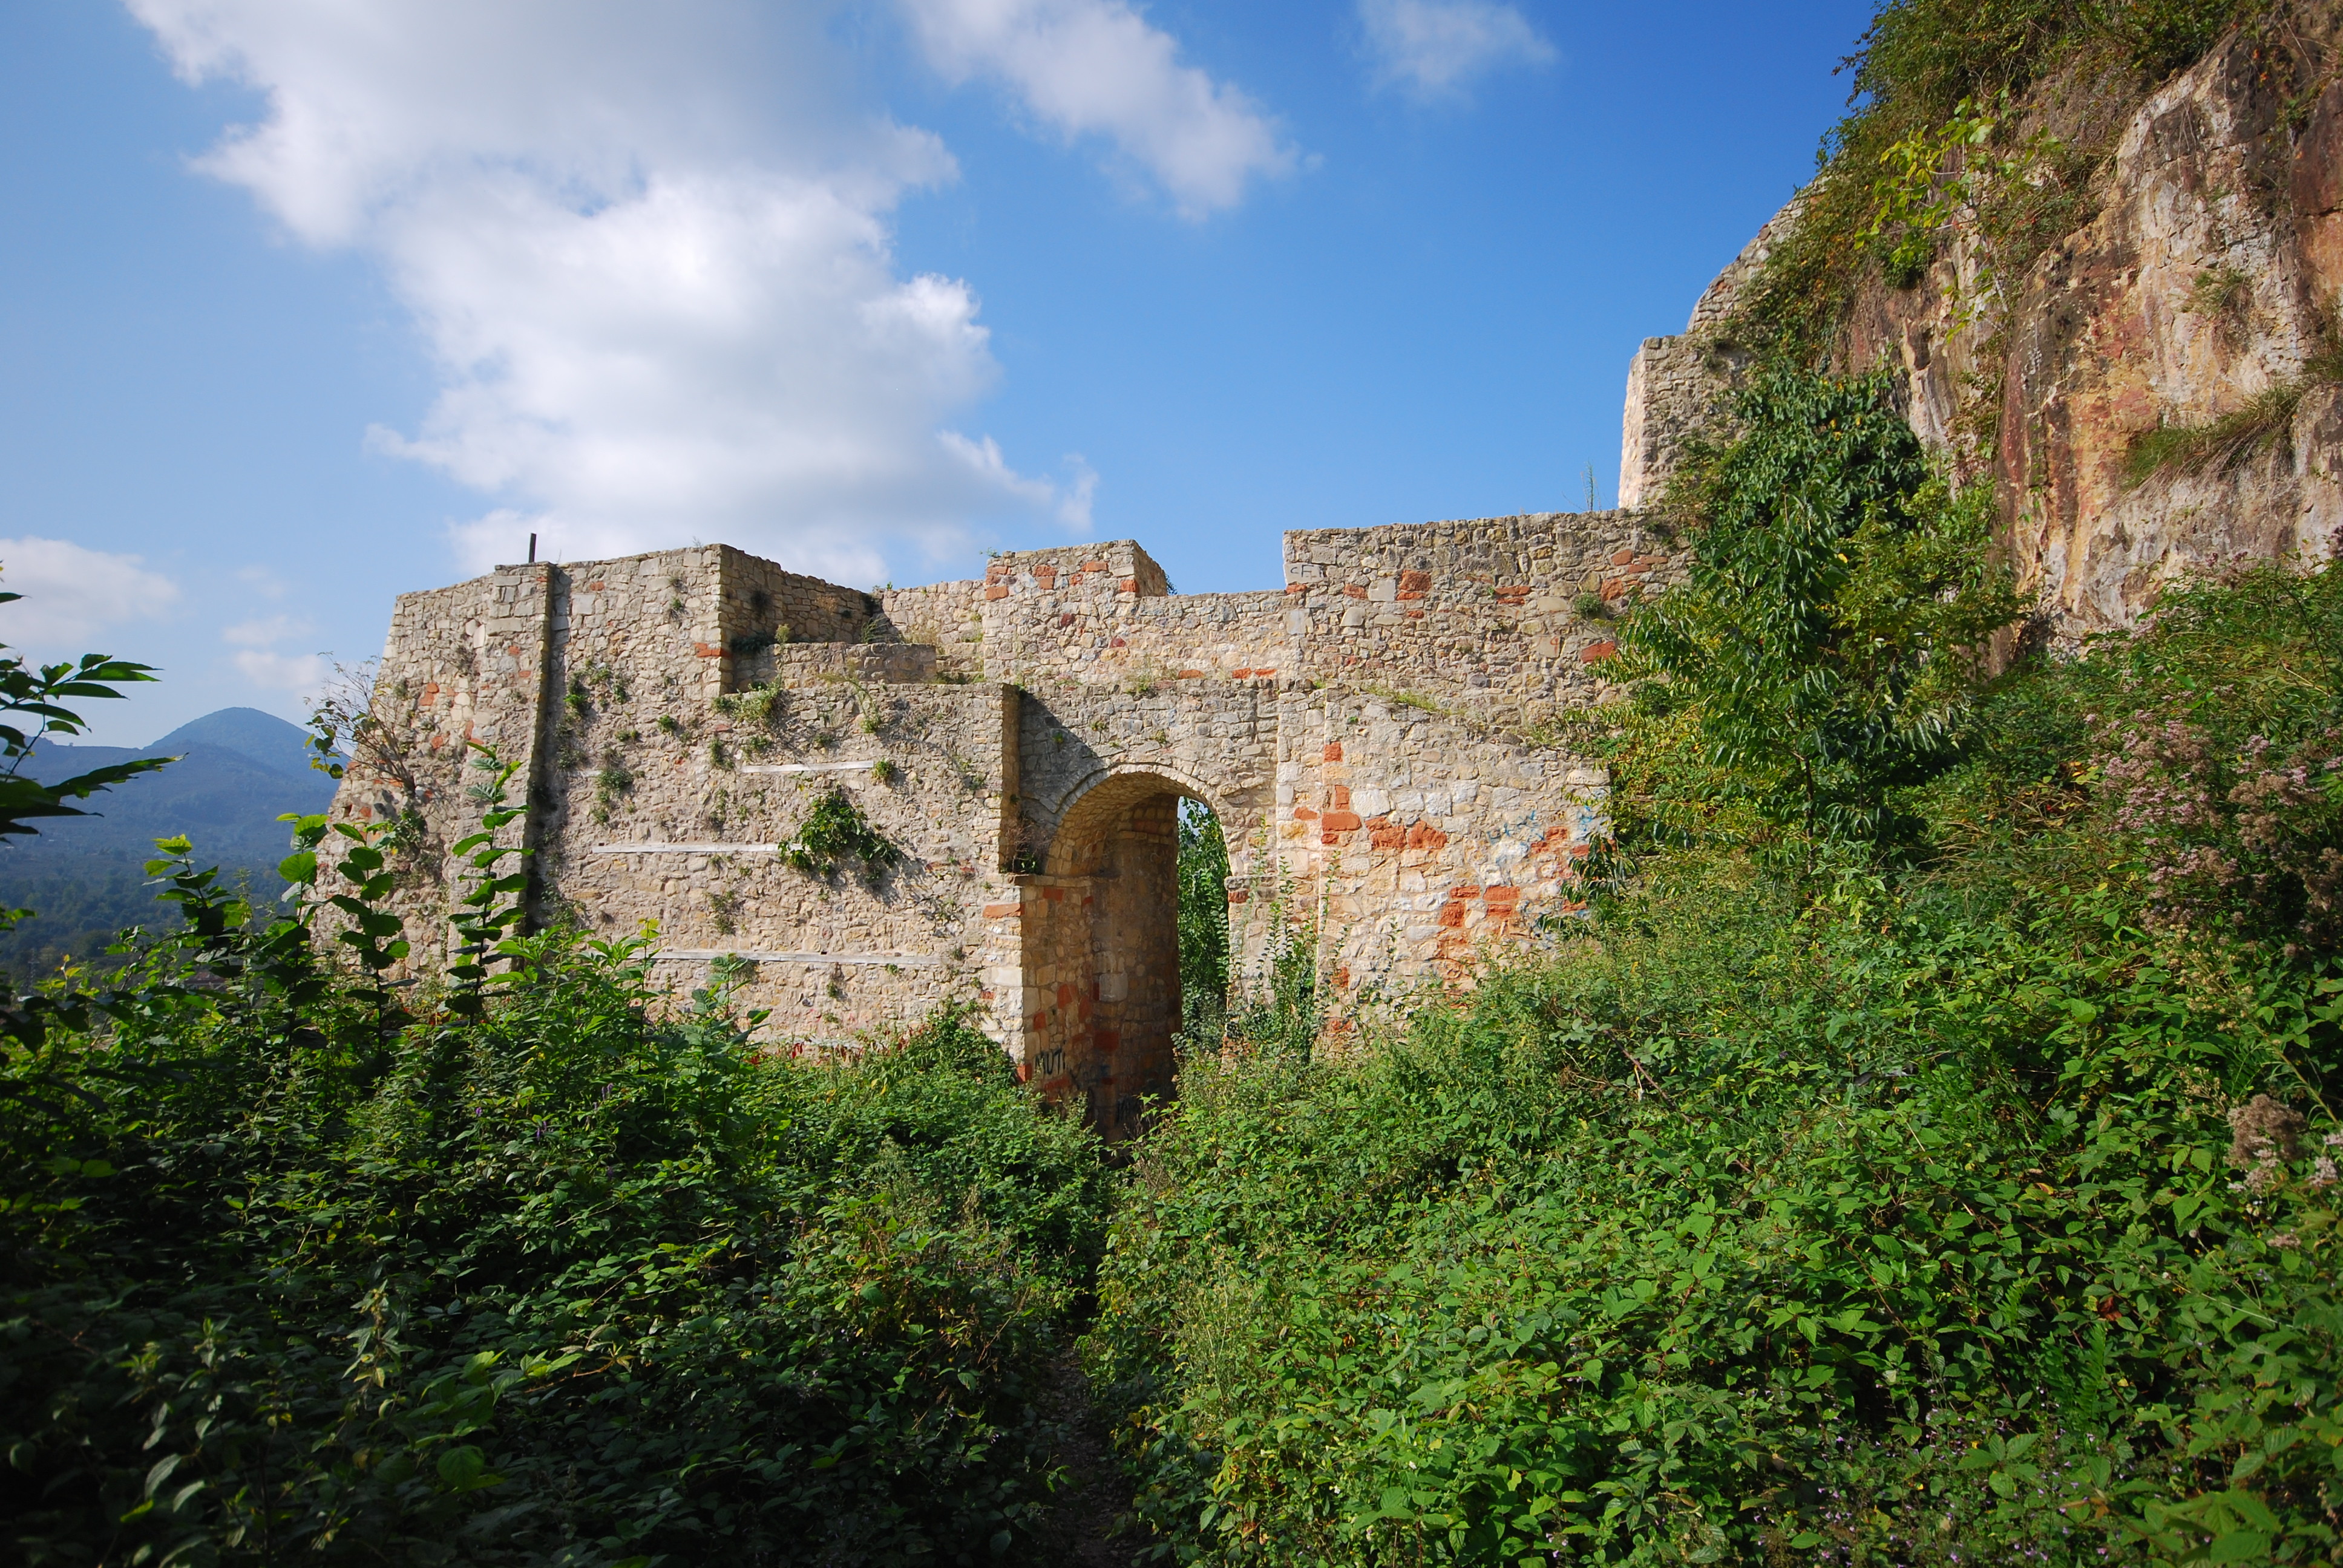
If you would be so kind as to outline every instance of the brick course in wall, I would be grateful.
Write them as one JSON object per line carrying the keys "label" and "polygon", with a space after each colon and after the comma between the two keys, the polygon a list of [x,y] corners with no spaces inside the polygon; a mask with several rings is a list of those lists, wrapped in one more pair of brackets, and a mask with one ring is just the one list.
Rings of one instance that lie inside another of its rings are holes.
{"label": "brick course in wall", "polygon": [[[1127,1131],[1147,1097],[1166,1092],[1178,1018],[1174,808],[1182,796],[1210,804],[1228,837],[1235,984],[1258,986],[1272,951],[1298,940],[1313,949],[1335,1026],[1423,986],[1466,987],[1493,956],[1553,940],[1577,905],[1576,868],[1602,821],[1602,773],[1550,744],[1556,715],[1606,698],[1611,610],[1674,579],[1680,556],[1634,513],[1560,514],[1287,534],[1282,590],[1179,596],[1137,543],[1121,541],[997,557],[983,579],[863,595],[718,546],[595,562],[515,567],[398,602],[374,697],[374,723],[335,805],[340,819],[397,825],[400,892],[418,970],[445,963],[448,907],[465,887],[445,848],[472,828],[470,742],[521,765],[528,810],[512,834],[534,850],[533,916],[612,936],[656,924],[660,980],[681,995],[729,956],[747,1004],[772,1010],[767,1030],[792,1042],[840,1048],[951,1004],[966,1005],[1041,1089],[1082,1099],[1095,1122]],[[818,802],[835,791],[904,853],[895,868],[806,872],[784,853]]]}

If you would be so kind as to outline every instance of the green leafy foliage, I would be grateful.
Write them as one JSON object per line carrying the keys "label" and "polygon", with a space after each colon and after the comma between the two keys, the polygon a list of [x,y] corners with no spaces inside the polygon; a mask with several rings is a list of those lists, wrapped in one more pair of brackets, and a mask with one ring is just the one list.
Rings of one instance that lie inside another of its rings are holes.
{"label": "green leafy foliage", "polygon": [[[152,667],[98,654],[85,655],[77,660],[35,667],[0,646],[0,839],[34,833],[42,819],[85,815],[85,809],[69,802],[86,799],[107,788],[166,766],[168,758],[133,759],[45,784],[24,770],[37,744],[45,738],[83,734],[87,727],[77,711],[64,704],[80,700],[121,699],[121,686],[153,680]],[[22,595],[0,591],[0,604],[19,601]]]}
{"label": "green leafy foliage", "polygon": [[[2343,1061],[2343,992],[2326,964],[2159,932],[2139,918],[2141,889],[2045,887],[1989,910],[1916,878],[1899,890],[1853,878],[1810,902],[1732,858],[1677,857],[1616,908],[1568,962],[1483,987],[1468,1010],[1425,1009],[1395,1040],[1333,1061],[1255,1055],[1192,1064],[1111,1244],[1092,1360],[1125,1398],[1144,1512],[1182,1560],[1269,1563],[1775,1561],[2229,1560],[2326,1562],[2335,1546],[2338,1336],[2331,1094]],[[2258,1093],[2310,1111],[2316,1124],[2257,1156],[2233,1120]]]}
{"label": "green leafy foliage", "polygon": [[2080,5],[2045,0],[1891,0],[1878,9],[1849,62],[1855,76],[1848,114],[1825,139],[1796,222],[1770,252],[1732,335],[1748,346],[1811,364],[1827,358],[1863,280],[1877,273],[1897,288],[1912,286],[1946,241],[1961,235],[1976,242],[1971,291],[1987,296],[2091,216],[2094,175],[2131,108],[2167,75],[2198,60],[2231,24],[2273,9],[2247,0],[2116,0]]}
{"label": "green leafy foliage", "polygon": [[10,1555],[20,1561],[518,1563],[1006,1561],[1033,1534],[1054,1479],[1056,1432],[1041,1407],[1066,1307],[1098,1252],[1104,1174],[1087,1135],[1027,1100],[992,1044],[949,1019],[853,1066],[814,1066],[760,1052],[719,1013],[654,1021],[639,944],[518,938],[532,980],[479,1013],[437,1015],[385,1037],[361,985],[303,994],[266,981],[234,910],[210,904],[198,875],[187,896],[209,913],[103,1002],[113,1027],[13,1052],[0,1085],[6,1259],[0,1410]]}
{"label": "green leafy foliage", "polygon": [[1048,1503],[1061,1478],[1063,1327],[1101,1253],[1107,1177],[1091,1137],[1027,1097],[995,1045],[949,1014],[848,1064],[815,1064],[752,1042],[719,984],[678,1017],[648,985],[649,934],[619,943],[519,930],[522,876],[503,869],[508,768],[488,757],[481,830],[457,845],[475,873],[456,920],[459,949],[437,1010],[403,1003],[393,973],[409,955],[384,853],[366,829],[294,818],[290,909],[266,918],[171,839],[147,868],[180,922],[161,939],[125,943],[105,989],[82,992],[69,973],[13,1007],[0,1078],[0,1537],[15,1563],[630,1564],[707,1561],[870,1563],[1013,1561],[1048,1535]]}
{"label": "green leafy foliage", "polygon": [[827,878],[836,876],[844,861],[857,863],[862,880],[875,888],[888,870],[904,862],[904,852],[874,828],[853,799],[842,789],[833,788],[824,792],[807,816],[794,839],[781,849],[782,859],[803,873]]}
{"label": "green leafy foliage", "polygon": [[1684,840],[1717,820],[1735,837],[1762,837],[1804,859],[1825,840],[1891,848],[1915,829],[1891,800],[1957,760],[1960,730],[1979,679],[1976,657],[1990,634],[2016,618],[2018,606],[2005,579],[1986,564],[1987,498],[1980,490],[1956,501],[1933,477],[1926,455],[1876,379],[1842,380],[1777,367],[1760,374],[1737,399],[1743,436],[1694,468],[1673,500],[1699,515],[1688,583],[1633,612],[1619,635],[1623,677],[1639,682],[1626,735],[1613,746],[1628,809],[1619,831],[1628,841]]}
{"label": "green leafy foliage", "polygon": [[1757,383],[1744,440],[1706,465],[1692,580],[1632,616],[1621,640],[1645,686],[1613,733],[1624,839],[1596,920],[1553,961],[1491,977],[1466,998],[1427,999],[1383,1037],[1342,1054],[1244,1050],[1190,1061],[1114,1224],[1087,1355],[1118,1403],[1141,1519],[1170,1560],[1222,1563],[2328,1562],[2343,1545],[2343,1300],[2335,1289],[2343,1032],[2336,900],[2343,882],[2343,571],[2268,563],[2175,586],[2146,628],[1988,680],[1963,655],[2007,618],[2007,598],[1980,565],[1981,520],[1945,496],[1873,387],[1776,373]]}
{"label": "green leafy foliage", "polygon": [[1200,802],[1184,799],[1180,805],[1177,829],[1178,935],[1182,1023],[1182,1033],[1192,1049],[1216,1049],[1224,1032],[1230,980],[1229,863],[1225,842],[1217,815]]}
{"label": "green leafy foliage", "polygon": [[488,987],[496,980],[509,983],[522,975],[517,967],[492,973],[493,963],[525,953],[518,942],[526,915],[526,895],[529,880],[527,870],[498,871],[505,859],[526,859],[531,852],[518,845],[498,843],[501,831],[526,816],[525,809],[507,803],[507,791],[520,765],[501,761],[493,749],[475,740],[476,766],[492,778],[478,789],[484,808],[479,829],[453,844],[450,853],[464,859],[471,871],[471,884],[458,905],[453,922],[459,961],[447,971],[453,984],[444,1005],[457,1016],[478,1019],[486,1013]]}

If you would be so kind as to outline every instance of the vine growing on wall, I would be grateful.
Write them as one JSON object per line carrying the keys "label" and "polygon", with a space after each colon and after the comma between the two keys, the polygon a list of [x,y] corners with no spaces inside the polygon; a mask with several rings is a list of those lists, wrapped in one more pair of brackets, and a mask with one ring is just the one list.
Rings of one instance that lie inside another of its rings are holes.
{"label": "vine growing on wall", "polygon": [[906,861],[906,853],[871,825],[860,807],[843,789],[833,786],[822,795],[805,819],[794,839],[781,847],[782,859],[800,872],[826,879],[837,876],[844,864],[854,863],[864,884],[875,890],[886,872]]}

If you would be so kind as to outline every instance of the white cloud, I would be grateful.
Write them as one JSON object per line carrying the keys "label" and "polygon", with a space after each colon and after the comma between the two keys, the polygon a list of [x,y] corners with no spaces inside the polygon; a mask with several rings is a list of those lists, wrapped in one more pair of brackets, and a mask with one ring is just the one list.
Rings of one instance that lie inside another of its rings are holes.
{"label": "white cloud", "polygon": [[1475,77],[1506,65],[1546,65],[1558,59],[1557,53],[1516,6],[1493,0],[1358,0],[1358,11],[1378,85],[1397,86],[1420,96],[1433,97],[1461,93]]}
{"label": "white cloud", "polygon": [[376,447],[441,468],[498,503],[452,534],[467,568],[520,558],[534,530],[546,558],[576,559],[716,538],[850,581],[883,577],[890,545],[946,549],[975,518],[1057,513],[1082,487],[963,459],[946,437],[998,376],[973,292],[959,280],[898,273],[889,218],[906,194],[956,177],[941,143],[850,100],[820,5],[755,6],[739,0],[125,0],[188,81],[235,80],[264,95],[260,122],[228,132],[199,166],[247,190],[300,241],[371,253],[416,318],[440,373],[441,391],[416,432],[370,431]]}
{"label": "white cloud", "polygon": [[317,695],[332,673],[331,660],[323,654],[290,655],[273,650],[246,648],[232,656],[236,668],[256,686],[290,692],[305,699]]}
{"label": "white cloud", "polygon": [[157,616],[177,600],[180,589],[170,578],[144,568],[142,556],[101,552],[65,540],[27,537],[0,539],[0,588],[25,596],[21,601],[0,607],[0,640],[51,657],[93,651],[92,642],[108,628]]}
{"label": "white cloud", "polygon": [[1005,83],[1033,119],[1068,139],[1099,135],[1162,186],[1184,216],[1198,217],[1238,204],[1254,177],[1283,176],[1295,168],[1298,156],[1263,110],[1242,91],[1180,61],[1177,41],[1151,25],[1129,0],[902,0],[931,65],[952,82],[985,75]]}

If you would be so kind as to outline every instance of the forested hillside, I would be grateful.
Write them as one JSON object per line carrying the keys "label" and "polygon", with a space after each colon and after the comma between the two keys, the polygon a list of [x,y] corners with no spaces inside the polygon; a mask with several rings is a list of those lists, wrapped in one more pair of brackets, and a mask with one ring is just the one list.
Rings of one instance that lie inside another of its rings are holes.
{"label": "forested hillside", "polygon": [[36,914],[0,938],[0,967],[22,982],[47,973],[67,959],[98,958],[119,929],[170,915],[155,900],[143,867],[157,838],[185,833],[229,878],[249,878],[253,894],[266,901],[284,888],[275,870],[286,849],[283,814],[323,811],[332,798],[333,779],[308,768],[307,731],[256,709],[230,708],[192,721],[143,749],[45,743],[33,750],[25,766],[32,777],[53,781],[87,768],[139,758],[175,757],[171,766],[116,785],[91,801],[92,816],[62,819],[0,849],[0,905],[32,909]]}

